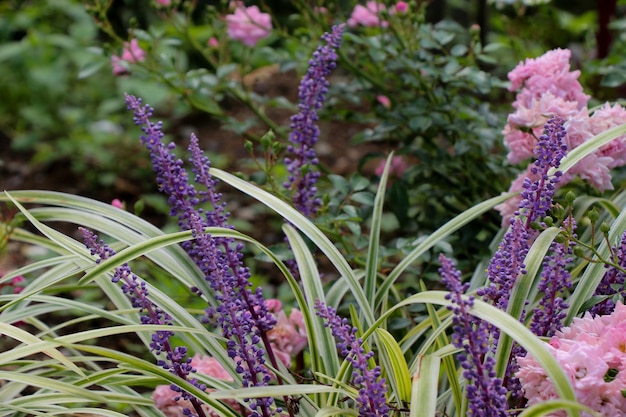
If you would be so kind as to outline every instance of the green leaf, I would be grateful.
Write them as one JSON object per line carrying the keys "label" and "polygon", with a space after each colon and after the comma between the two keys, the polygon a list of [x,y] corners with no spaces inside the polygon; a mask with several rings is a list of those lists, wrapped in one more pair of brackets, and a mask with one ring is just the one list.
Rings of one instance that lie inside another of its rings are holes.
{"label": "green leaf", "polygon": [[418,355],[418,369],[413,379],[411,398],[411,404],[409,417],[435,417],[437,412],[436,408],[439,371],[441,359],[437,354],[426,354],[424,355]]}
{"label": "green leaf", "polygon": [[398,403],[411,401],[411,379],[408,366],[400,347],[392,335],[384,329],[378,328],[376,331],[379,343],[379,352],[381,363],[387,374],[387,381],[395,394]]}
{"label": "green leaf", "polygon": [[306,217],[289,205],[275,196],[233,175],[211,167],[210,174],[234,187],[240,191],[251,196],[277,213],[307,236],[327,257],[346,281],[361,310],[364,322],[369,325],[375,321],[372,307],[368,302],[363,290],[358,281],[350,265],[331,241]]}
{"label": "green leaf", "polygon": [[100,61],[95,61],[87,63],[81,67],[77,76],[79,80],[87,78],[93,75],[102,69],[108,63],[103,60],[98,60]]}

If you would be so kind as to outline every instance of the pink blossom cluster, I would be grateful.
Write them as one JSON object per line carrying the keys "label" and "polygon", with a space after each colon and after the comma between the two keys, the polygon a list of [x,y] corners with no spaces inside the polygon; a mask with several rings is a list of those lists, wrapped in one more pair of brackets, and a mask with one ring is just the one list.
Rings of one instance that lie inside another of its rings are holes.
{"label": "pink blossom cluster", "polygon": [[[548,348],[558,361],[572,384],[578,401],[596,411],[602,416],[610,417],[626,415],[626,399],[623,394],[626,384],[626,306],[618,302],[612,314],[593,317],[588,313],[582,318],[575,318],[571,326],[562,329],[549,341]],[[520,368],[516,375],[520,380],[529,406],[551,399],[559,398],[555,388],[543,369],[532,356],[517,358]],[[563,417],[567,415],[564,410],[549,415],[553,417]],[[582,412],[582,417],[591,417],[589,413]]]}
{"label": "pink blossom cluster", "polygon": [[353,10],[351,15],[347,22],[348,26],[353,27],[360,25],[368,27],[375,27],[379,26],[384,27],[388,27],[388,21],[382,20],[380,16],[385,12],[391,15],[397,13],[402,14],[407,12],[409,7],[408,3],[403,1],[398,2],[393,8],[387,9],[385,5],[374,0],[366,2],[365,6],[361,5],[356,5]]}
{"label": "pink blossom cluster", "polygon": [[[608,104],[590,114],[587,105],[590,97],[584,93],[578,79],[581,71],[571,71],[569,61],[572,53],[566,49],[555,49],[535,59],[528,59],[520,64],[507,75],[511,82],[510,91],[519,91],[513,104],[515,111],[509,115],[508,121],[503,130],[504,139],[509,151],[507,157],[511,163],[520,163],[532,157],[534,148],[546,122],[551,116],[560,116],[566,121],[565,126],[567,133],[566,142],[569,152],[596,135],[626,122],[626,110],[617,104],[612,107]],[[564,185],[576,175],[590,183],[599,190],[612,189],[610,169],[626,164],[626,135],[612,141],[586,157],[564,175],[559,184]],[[508,220],[517,208],[521,197],[517,197],[497,207],[503,216],[503,224],[508,224]],[[512,183],[510,191],[520,191],[525,176],[535,181],[529,167]]]}
{"label": "pink blossom cluster", "polygon": [[130,73],[127,68],[122,62],[125,62],[130,64],[144,61],[146,55],[144,50],[140,47],[137,39],[132,39],[129,44],[127,41],[124,45],[123,51],[121,56],[113,55],[111,61],[112,66],[113,74],[117,76],[122,75]]}
{"label": "pink blossom cluster", "polygon": [[[277,323],[268,334],[273,351],[281,362],[287,367],[291,366],[292,358],[299,353],[308,345],[308,341],[302,311],[293,308],[288,316],[285,312],[279,300],[271,299],[266,301],[269,311],[276,317]],[[167,417],[185,417],[184,409],[192,409],[188,400],[177,399],[181,395],[171,389],[169,385],[160,385],[155,388],[152,398],[157,408]],[[197,372],[220,380],[232,382],[232,377],[217,359],[207,356],[195,355],[191,360],[191,365]],[[203,405],[206,415],[213,417],[219,416],[207,405]],[[240,409],[236,400],[224,400],[224,402],[234,408]]]}
{"label": "pink blossom cluster", "polygon": [[271,32],[272,28],[271,16],[266,13],[262,13],[257,6],[244,7],[242,3],[237,2],[233,13],[226,16],[227,30],[228,35],[231,39],[239,41],[248,46],[255,46],[260,40],[269,36]]}

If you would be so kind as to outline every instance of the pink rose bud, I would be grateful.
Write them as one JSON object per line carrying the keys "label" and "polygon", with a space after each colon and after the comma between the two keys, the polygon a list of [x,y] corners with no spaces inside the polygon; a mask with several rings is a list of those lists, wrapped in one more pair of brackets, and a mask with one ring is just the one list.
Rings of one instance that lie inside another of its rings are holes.
{"label": "pink rose bud", "polygon": [[217,48],[219,45],[219,41],[214,37],[210,37],[208,41],[208,46],[211,48]]}
{"label": "pink rose bud", "polygon": [[389,109],[391,106],[391,102],[389,98],[387,96],[383,95],[378,95],[376,98],[376,100],[386,108]]}
{"label": "pink rose bud", "polygon": [[115,200],[112,200],[111,205],[115,207],[120,209],[124,209],[124,205],[121,200],[117,199],[113,199]]}
{"label": "pink rose bud", "polygon": [[400,14],[406,13],[408,10],[409,6],[407,2],[401,1],[395,5],[395,11]]}

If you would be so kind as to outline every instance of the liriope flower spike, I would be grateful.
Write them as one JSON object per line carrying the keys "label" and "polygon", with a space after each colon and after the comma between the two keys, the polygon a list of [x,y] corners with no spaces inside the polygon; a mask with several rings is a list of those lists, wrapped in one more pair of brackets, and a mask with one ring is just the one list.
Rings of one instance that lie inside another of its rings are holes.
{"label": "liriope flower spike", "polygon": [[[140,280],[131,270],[129,265],[125,263],[115,269],[112,281],[121,284],[121,289],[130,299],[133,307],[139,309],[141,324],[172,325],[172,318],[149,299],[149,293],[145,282]],[[159,359],[157,364],[172,373],[204,390],[206,388],[190,375],[196,371],[191,364],[191,358],[187,358],[187,348],[183,346],[172,347],[169,340],[175,334],[170,331],[161,330],[153,333],[150,347],[155,355],[165,354],[165,360]],[[86,245],[92,255],[97,256],[97,263],[112,257],[116,253],[92,232],[84,228],[80,228]],[[198,417],[206,417],[200,400],[173,384],[169,387],[178,394],[178,398],[189,401]],[[186,415],[192,415],[191,410],[185,409]]]}
{"label": "liriope flower spike", "polygon": [[373,417],[388,416],[389,410],[385,395],[387,391],[385,379],[381,377],[381,369],[379,365],[369,370],[368,361],[372,358],[373,352],[367,352],[362,348],[363,341],[356,337],[357,329],[349,324],[347,319],[339,317],[333,308],[325,305],[318,300],[316,304],[317,315],[324,319],[324,325],[330,329],[337,342],[337,346],[341,354],[353,365],[353,382],[358,388],[359,395],[356,400],[360,417]]}
{"label": "liriope flower spike", "polygon": [[[192,155],[190,161],[193,165],[194,181],[204,189],[198,192],[190,181],[182,161],[176,158],[171,151],[175,145],[165,145],[160,141],[163,136],[160,123],[154,124],[149,120],[152,110],[149,106],[143,106],[140,99],[127,95],[127,106],[134,111],[136,124],[141,125],[144,133],[141,139],[150,152],[159,187],[168,197],[171,215],[178,217],[179,226],[184,230],[191,230],[195,239],[182,246],[202,271],[214,293],[217,306],[207,308],[207,317],[218,323],[227,342],[227,352],[236,364],[236,371],[242,375],[243,382],[246,387],[268,385],[272,375],[265,364],[266,352],[275,368],[279,366],[267,335],[277,321],[269,312],[260,288],[253,292],[248,268],[243,265],[242,244],[234,244],[234,239],[213,237],[205,232],[205,228],[214,226],[232,228],[227,223],[228,215],[220,195],[215,189],[216,181],[209,173],[210,164],[199,148],[197,137],[192,135],[189,149]],[[272,409],[273,399],[269,397],[250,399],[248,403],[252,417],[267,417],[281,412],[280,408]],[[212,209],[206,210],[196,207],[202,203],[210,203]]]}
{"label": "liriope flower spike", "polygon": [[326,33],[321,37],[327,44],[318,47],[309,63],[309,67],[299,86],[299,112],[291,118],[291,131],[287,151],[290,156],[285,158],[289,176],[284,186],[290,193],[294,206],[304,214],[308,216],[316,214],[321,202],[316,196],[317,189],[316,184],[321,174],[312,168],[319,163],[314,147],[318,140],[320,132],[317,123],[319,119],[317,112],[323,105],[328,89],[329,82],[327,78],[335,67],[337,58],[336,51],[340,46],[344,25],[335,25],[330,33]]}
{"label": "liriope flower spike", "polygon": [[497,377],[494,370],[495,360],[490,354],[490,333],[487,324],[468,313],[474,303],[474,297],[464,298],[463,295],[469,287],[469,283],[461,284],[460,273],[451,260],[440,254],[439,258],[441,265],[439,272],[442,278],[442,282],[450,292],[446,297],[453,304],[447,308],[453,313],[452,342],[456,347],[465,350],[459,356],[459,360],[463,369],[463,376],[467,380],[466,391],[468,402],[468,408],[467,415],[474,417],[506,417],[508,407],[506,396],[507,390],[503,386],[503,381]]}

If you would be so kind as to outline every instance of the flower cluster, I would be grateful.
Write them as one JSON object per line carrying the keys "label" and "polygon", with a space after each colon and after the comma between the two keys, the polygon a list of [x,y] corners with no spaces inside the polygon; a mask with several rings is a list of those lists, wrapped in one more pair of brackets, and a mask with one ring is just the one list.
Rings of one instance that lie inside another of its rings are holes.
{"label": "flower cluster", "polygon": [[351,15],[347,22],[348,26],[353,27],[360,25],[368,27],[373,27],[380,26],[384,28],[388,26],[388,22],[381,19],[380,16],[386,9],[385,5],[373,0],[371,1],[367,1],[365,6],[361,5],[356,5],[353,10]]}
{"label": "flower cluster", "polygon": [[123,52],[121,56],[117,56],[113,55],[111,59],[112,68],[113,74],[117,76],[124,75],[129,73],[128,64],[130,64],[144,61],[146,56],[145,52],[139,45],[137,39],[132,39],[131,41],[124,44]]}
{"label": "flower cluster", "polygon": [[447,308],[453,313],[452,336],[452,343],[458,348],[463,349],[465,353],[459,355],[459,360],[463,369],[463,376],[467,381],[466,394],[468,401],[468,416],[507,417],[507,408],[506,390],[501,379],[497,378],[494,371],[495,363],[494,357],[490,355],[490,333],[486,323],[473,317],[469,312],[473,305],[474,297],[462,298],[470,283],[461,284],[460,272],[455,267],[451,260],[440,254],[439,259],[441,266],[439,272],[442,278],[442,282],[450,292],[445,297],[453,303]]}
{"label": "flower cluster", "polygon": [[324,325],[330,328],[333,335],[337,341],[337,346],[341,354],[353,365],[353,382],[359,389],[359,394],[356,400],[360,416],[376,417],[388,415],[389,411],[385,395],[387,391],[385,379],[381,377],[381,369],[379,365],[370,370],[368,363],[375,353],[365,351],[362,346],[363,342],[361,338],[356,337],[357,329],[349,324],[347,319],[339,317],[333,308],[325,305],[318,300],[316,304],[317,315],[325,320]]}
{"label": "flower cluster", "polygon": [[257,6],[246,7],[241,4],[237,4],[233,13],[226,16],[227,30],[229,38],[240,41],[247,46],[255,46],[260,40],[269,36],[271,32],[272,28],[271,16],[266,13],[262,13]]}
{"label": "flower cluster", "polygon": [[[391,162],[389,174],[391,178],[402,178],[402,177],[409,166],[405,160],[402,156],[393,156]],[[376,167],[374,172],[378,176],[382,176],[384,169],[386,165],[386,159],[382,159]]]}
{"label": "flower cluster", "polygon": [[[506,144],[509,149],[508,160],[513,163],[520,163],[532,156],[534,147],[546,121],[551,117],[558,116],[564,119],[567,132],[565,140],[568,149],[572,150],[599,133],[626,122],[626,110],[617,104],[612,107],[608,104],[590,114],[587,105],[590,96],[584,94],[581,84],[577,81],[581,71],[571,71],[569,62],[571,53],[568,49],[555,49],[535,59],[527,59],[509,73],[510,91],[519,91],[513,104],[515,110],[509,117],[503,132]],[[589,182],[600,190],[612,189],[610,169],[625,164],[626,137],[623,136],[612,141],[586,157],[564,175],[562,185],[577,175]],[[499,208],[503,218],[509,219],[517,203],[513,200]],[[530,174],[528,168],[512,183],[510,191],[520,191],[523,179]]]}
{"label": "flower cluster", "polygon": [[311,168],[319,163],[314,148],[318,140],[320,132],[317,123],[319,119],[317,112],[323,105],[329,84],[327,78],[335,67],[337,58],[336,51],[340,46],[343,29],[343,25],[338,25],[333,27],[330,33],[325,33],[321,38],[328,44],[318,47],[309,63],[309,67],[299,86],[299,112],[291,118],[291,131],[287,151],[291,156],[284,158],[290,176],[283,186],[291,193],[294,206],[306,215],[314,215],[322,202],[315,196],[317,191],[316,184],[320,174]]}
{"label": "flower cluster", "polygon": [[[623,394],[626,386],[626,317],[626,306],[618,302],[612,314],[593,317],[589,312],[582,318],[574,318],[572,325],[561,329],[549,340],[548,348],[558,361],[573,386],[578,401],[606,417],[626,415],[626,398]],[[555,388],[543,369],[532,356],[517,358],[520,368],[516,375],[522,384],[529,406],[551,399],[559,398]],[[563,417],[567,415],[565,410],[549,414],[554,417]],[[582,417],[590,417],[589,413],[581,412]]]}

